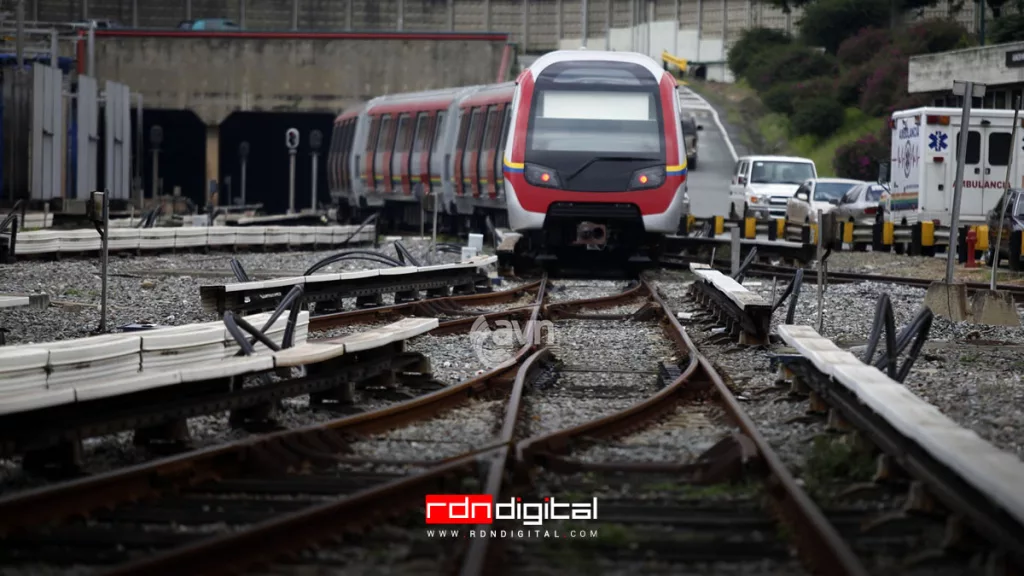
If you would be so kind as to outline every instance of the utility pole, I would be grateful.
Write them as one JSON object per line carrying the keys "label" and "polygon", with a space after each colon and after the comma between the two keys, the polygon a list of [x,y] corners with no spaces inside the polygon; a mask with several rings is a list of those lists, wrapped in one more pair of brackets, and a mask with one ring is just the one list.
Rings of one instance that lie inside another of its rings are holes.
{"label": "utility pole", "polygon": [[310,143],[312,163],[311,170],[311,211],[315,212],[317,207],[317,187],[318,165],[319,151],[322,141],[322,131],[314,129],[310,135]]}
{"label": "utility pole", "polygon": [[286,133],[286,145],[289,151],[289,203],[288,214],[295,214],[295,187],[296,165],[296,159],[297,149],[299,145],[299,133],[297,129],[293,128],[289,128]]}
{"label": "utility pole", "polygon": [[155,200],[160,195],[159,185],[159,160],[160,146],[163,136],[162,127],[158,125],[153,125],[150,131],[150,139],[152,146],[153,161],[152,186],[152,195]]}
{"label": "utility pole", "polygon": [[958,245],[958,233],[960,206],[962,195],[964,164],[970,128],[970,113],[974,98],[984,98],[986,86],[969,81],[965,82],[954,81],[953,91],[955,95],[962,95],[964,100],[958,140],[956,175],[952,210],[950,219],[949,244],[947,252],[947,262],[945,280],[946,284],[952,284],[955,259]]}

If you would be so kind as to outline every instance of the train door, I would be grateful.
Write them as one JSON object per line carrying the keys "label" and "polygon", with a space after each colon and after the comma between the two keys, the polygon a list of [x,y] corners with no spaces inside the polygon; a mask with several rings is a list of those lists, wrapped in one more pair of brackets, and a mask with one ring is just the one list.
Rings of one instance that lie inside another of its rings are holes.
{"label": "train door", "polygon": [[[393,146],[390,150],[389,167],[390,176],[389,180],[392,186],[397,182],[400,186],[402,192],[409,194],[409,183],[408,164],[409,146],[408,137],[411,133],[412,125],[412,118],[407,112],[399,115],[397,124],[396,135]],[[388,190],[395,192],[399,190]]]}
{"label": "train door", "polygon": [[449,171],[451,170],[451,160],[450,155],[441,152],[445,141],[441,136],[445,129],[445,124],[447,115],[447,111],[439,111],[432,119],[430,131],[430,140],[428,140],[428,157],[427,161],[430,167],[430,194],[442,194],[450,183]]}
{"label": "train door", "polygon": [[456,196],[463,196],[465,192],[466,176],[464,157],[466,152],[467,138],[472,121],[471,109],[465,109],[460,113],[458,138],[456,144],[454,163],[454,173],[453,182]]}
{"label": "train door", "polygon": [[408,174],[408,188],[405,188],[405,180],[403,184],[406,194],[411,194],[417,183],[422,185],[421,189],[426,189],[428,176],[428,166],[425,161],[424,146],[429,119],[428,114],[421,112],[416,117],[412,134],[410,138],[409,153],[404,168]]}
{"label": "train door", "polygon": [[484,118],[482,109],[478,107],[472,110],[469,125],[467,144],[463,156],[463,183],[468,184],[468,188],[464,186],[463,193],[469,192],[476,198],[480,193],[479,188],[478,159]]}
{"label": "train door", "polygon": [[381,129],[382,120],[381,117],[372,117],[371,124],[364,151],[365,155],[365,168],[366,172],[363,174],[362,179],[366,188],[363,193],[375,187],[374,168],[374,160],[377,143]]}
{"label": "train door", "polygon": [[512,107],[506,104],[502,126],[502,130],[496,148],[497,148],[494,162],[496,178],[496,194],[501,195],[503,192],[504,178],[503,163],[505,146],[508,138],[507,138],[510,127]]}
{"label": "train door", "polygon": [[350,163],[353,149],[357,118],[352,118],[343,123],[342,136],[341,161],[339,163],[339,176],[342,191],[346,193],[351,193],[353,176]]}
{"label": "train door", "polygon": [[[968,129],[965,160],[963,174],[964,180],[963,184],[960,211],[961,215],[982,214],[984,182],[983,141],[981,130],[977,128]],[[947,209],[952,215],[953,197],[953,186],[950,186],[946,198]],[[946,181],[955,182],[956,170],[956,163],[952,162],[947,168],[949,177]],[[959,150],[961,132],[958,129],[953,150]]]}
{"label": "train door", "polygon": [[479,185],[481,197],[486,190],[488,197],[494,198],[494,188],[496,184],[494,168],[494,155],[496,147],[496,137],[501,128],[500,124],[501,118],[499,114],[500,110],[498,106],[487,107],[486,122],[481,145],[481,150],[478,161]]}
{"label": "train door", "polygon": [[394,138],[397,125],[392,116],[390,114],[382,116],[382,121],[380,134],[376,151],[375,168],[374,176],[378,191],[382,191],[387,193],[391,193],[391,176],[390,161],[394,144]]}

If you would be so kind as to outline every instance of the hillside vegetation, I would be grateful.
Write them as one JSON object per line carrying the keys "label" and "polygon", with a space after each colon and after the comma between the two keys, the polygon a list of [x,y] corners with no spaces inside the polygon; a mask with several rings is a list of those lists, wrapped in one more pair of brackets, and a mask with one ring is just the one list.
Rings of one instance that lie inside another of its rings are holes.
{"label": "hillside vegetation", "polygon": [[795,38],[777,30],[754,28],[744,32],[728,54],[728,65],[739,80],[736,88],[705,90],[713,100],[750,100],[750,92],[756,94],[758,105],[746,104],[737,119],[749,128],[755,124],[759,135],[752,135],[750,145],[765,153],[787,153],[814,158],[821,175],[873,180],[878,177],[879,163],[888,162],[890,133],[886,120],[892,111],[926,105],[935,97],[930,94],[907,94],[908,61],[911,56],[973,46],[974,38],[956,21],[944,19],[926,20],[903,26],[892,10],[892,1],[901,1],[915,9],[928,4],[927,0],[803,0],[805,12],[798,25],[799,33]]}

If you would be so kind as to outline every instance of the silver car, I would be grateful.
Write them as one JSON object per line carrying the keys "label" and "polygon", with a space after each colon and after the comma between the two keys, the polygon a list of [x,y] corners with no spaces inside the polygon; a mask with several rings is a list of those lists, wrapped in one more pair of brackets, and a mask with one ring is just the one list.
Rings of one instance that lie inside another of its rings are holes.
{"label": "silver car", "polygon": [[841,198],[835,210],[837,221],[843,222],[850,221],[860,224],[871,225],[875,223],[878,214],[881,209],[881,204],[889,192],[889,188],[886,184],[872,183],[865,183],[853,187]]}

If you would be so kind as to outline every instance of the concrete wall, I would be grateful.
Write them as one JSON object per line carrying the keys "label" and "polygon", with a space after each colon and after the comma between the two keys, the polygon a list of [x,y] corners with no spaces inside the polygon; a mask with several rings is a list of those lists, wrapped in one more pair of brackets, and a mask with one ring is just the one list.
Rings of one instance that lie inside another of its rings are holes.
{"label": "concrete wall", "polygon": [[1007,44],[981,47],[936,54],[925,55],[912,57],[909,62],[908,89],[910,93],[950,91],[953,80],[971,81],[992,86],[1024,83],[1024,67],[1010,68],[1006,66],[1006,52],[1024,50],[1024,41]]}
{"label": "concrete wall", "polygon": [[147,108],[191,109],[208,125],[217,125],[234,111],[308,111],[337,112],[356,103],[383,94],[494,82],[501,60],[505,42],[489,40],[436,40],[327,38],[317,39],[276,39],[236,37],[146,37],[98,35],[96,45],[96,74],[101,81],[108,79],[121,82],[142,93]]}

